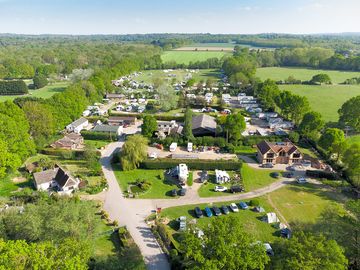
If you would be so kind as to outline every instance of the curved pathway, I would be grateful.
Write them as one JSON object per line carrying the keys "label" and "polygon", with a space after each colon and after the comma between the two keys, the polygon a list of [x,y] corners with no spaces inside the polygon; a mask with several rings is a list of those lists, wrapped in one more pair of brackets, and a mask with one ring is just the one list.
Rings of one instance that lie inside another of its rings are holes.
{"label": "curved pathway", "polygon": [[123,194],[119,186],[112,167],[111,162],[112,155],[121,149],[124,142],[115,142],[108,145],[102,152],[101,163],[103,172],[108,184],[108,189],[105,194],[101,197],[104,201],[104,209],[109,213],[109,217],[113,220],[117,220],[120,226],[126,226],[135,242],[138,246],[144,258],[146,265],[149,270],[170,270],[170,266],[166,255],[162,250],[148,225],[145,223],[145,218],[153,212],[158,207],[165,208],[177,206],[231,201],[247,199],[258,197],[274,191],[294,181],[291,179],[281,179],[265,187],[246,193],[217,197],[213,197],[203,198],[199,197],[196,191],[190,192],[185,196],[178,199],[130,199],[124,198]]}

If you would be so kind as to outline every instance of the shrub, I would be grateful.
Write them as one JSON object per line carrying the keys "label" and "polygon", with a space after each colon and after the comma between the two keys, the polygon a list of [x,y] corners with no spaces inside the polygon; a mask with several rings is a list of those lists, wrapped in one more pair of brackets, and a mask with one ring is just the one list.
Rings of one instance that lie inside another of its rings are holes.
{"label": "shrub", "polygon": [[250,199],[249,205],[251,206],[255,206],[255,207],[260,205],[260,202],[256,199],[252,199],[251,201]]}
{"label": "shrub", "polygon": [[239,160],[211,160],[189,159],[173,159],[161,158],[163,159],[149,160],[145,160],[140,164],[140,168],[147,169],[168,169],[173,168],[179,164],[183,163],[187,164],[188,168],[194,170],[213,170],[217,169],[224,170],[234,170],[236,171],[242,168],[242,162]]}
{"label": "shrub", "polygon": [[45,76],[41,74],[37,74],[33,79],[33,83],[34,89],[39,89],[44,87],[48,84],[48,80],[47,80],[46,76]]}
{"label": "shrub", "polygon": [[339,180],[339,176],[335,173],[328,172],[317,170],[308,170],[307,169],[306,174],[309,177],[318,178],[322,178],[330,180]]}
{"label": "shrub", "polygon": [[0,81],[0,95],[9,95],[26,94],[28,93],[28,89],[24,81],[20,80],[15,80],[17,81]]}
{"label": "shrub", "polygon": [[189,186],[192,186],[193,184],[193,172],[190,172],[189,175],[187,182],[188,187]]}

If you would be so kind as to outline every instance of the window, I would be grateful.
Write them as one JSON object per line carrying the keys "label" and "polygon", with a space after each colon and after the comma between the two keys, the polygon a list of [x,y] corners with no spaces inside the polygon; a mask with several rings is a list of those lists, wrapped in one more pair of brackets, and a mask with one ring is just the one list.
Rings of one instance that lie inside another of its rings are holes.
{"label": "window", "polygon": [[265,156],[268,158],[274,158],[274,154],[273,153],[269,153]]}
{"label": "window", "polygon": [[279,154],[279,156],[284,157],[286,156],[286,152],[285,151],[281,151]]}
{"label": "window", "polygon": [[300,153],[294,153],[293,156],[293,158],[300,158],[301,154],[300,156]]}
{"label": "window", "polygon": [[266,163],[273,163],[273,159],[266,159]]}

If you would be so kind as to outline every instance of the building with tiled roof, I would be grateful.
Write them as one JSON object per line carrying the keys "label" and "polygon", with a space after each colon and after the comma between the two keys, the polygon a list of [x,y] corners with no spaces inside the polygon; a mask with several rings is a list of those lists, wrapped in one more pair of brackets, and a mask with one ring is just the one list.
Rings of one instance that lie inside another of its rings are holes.
{"label": "building with tiled roof", "polygon": [[300,163],[303,157],[299,150],[291,141],[287,140],[283,142],[269,142],[265,140],[257,144],[257,158],[259,163],[262,164],[270,163],[273,164],[287,164],[291,165],[296,163]]}

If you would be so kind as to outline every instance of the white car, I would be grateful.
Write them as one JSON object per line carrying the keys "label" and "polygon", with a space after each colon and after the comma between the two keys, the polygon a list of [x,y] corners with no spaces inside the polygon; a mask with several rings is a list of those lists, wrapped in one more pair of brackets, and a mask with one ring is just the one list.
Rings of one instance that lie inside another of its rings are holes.
{"label": "white car", "polygon": [[230,205],[230,209],[234,212],[239,212],[239,210],[236,204],[235,203],[231,203]]}
{"label": "white car", "polygon": [[297,178],[297,183],[302,184],[307,183],[307,182],[306,178],[302,177],[298,177],[300,178]]}
{"label": "white car", "polygon": [[223,192],[227,191],[227,187],[221,186],[217,186],[213,189],[217,192]]}

